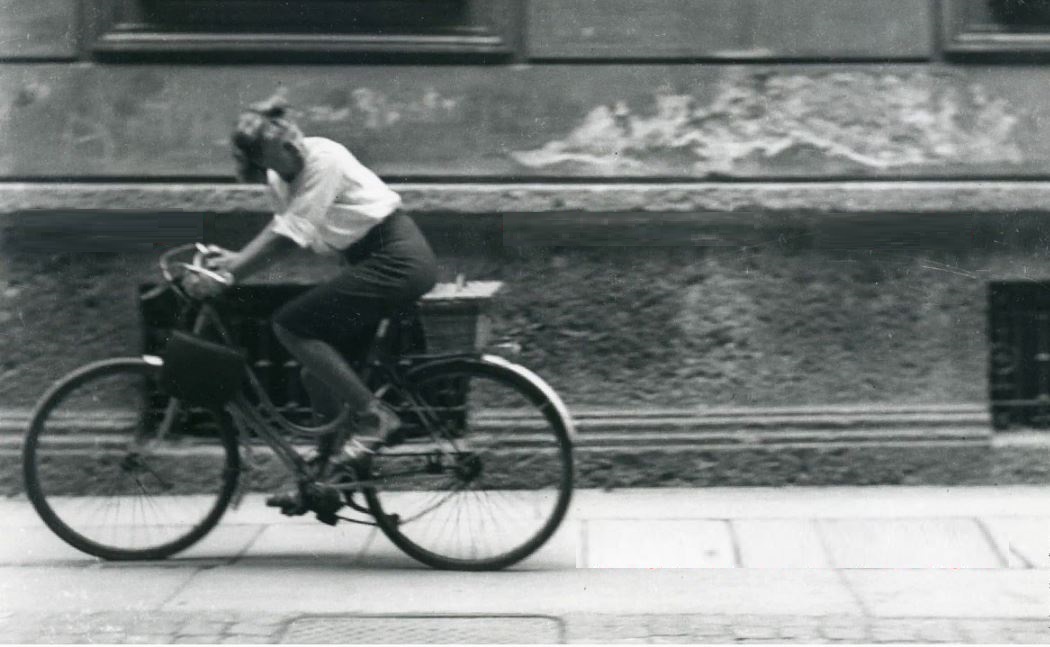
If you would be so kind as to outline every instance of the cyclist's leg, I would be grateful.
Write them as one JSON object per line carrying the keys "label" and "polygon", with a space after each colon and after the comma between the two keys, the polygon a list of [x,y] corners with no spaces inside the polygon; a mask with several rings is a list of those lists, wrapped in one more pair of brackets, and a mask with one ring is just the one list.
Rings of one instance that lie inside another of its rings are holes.
{"label": "cyclist's leg", "polygon": [[300,379],[310,399],[311,408],[314,414],[316,425],[332,421],[337,417],[341,409],[341,403],[321,379],[303,367],[300,372]]}
{"label": "cyclist's leg", "polygon": [[[365,343],[380,320],[417,299],[434,285],[436,265],[433,254],[412,221],[397,213],[375,229],[364,243],[373,249],[356,263],[346,268],[332,280],[309,291],[283,306],[274,317],[274,330],[281,342],[315,378],[313,387],[325,386],[338,402],[347,404],[365,426],[382,422],[383,408],[337,348],[346,346],[348,340],[358,344]],[[396,416],[387,415],[387,423],[396,424]]]}
{"label": "cyclist's leg", "polygon": [[351,415],[351,426],[341,430],[333,436],[319,439],[318,452],[328,456],[339,456],[346,442],[352,436],[359,439],[351,444],[356,446],[368,438],[368,452],[390,441],[399,424],[399,418],[380,404],[333,342],[335,331],[327,330],[324,322],[337,313],[345,323],[345,334],[356,337],[365,335],[374,329],[374,324],[386,314],[385,304],[374,299],[354,298],[346,292],[347,277],[343,276],[336,289],[330,284],[319,287],[281,309],[275,317],[274,328],[277,337],[290,353],[297,358],[311,376],[312,397],[317,399],[326,416],[336,415],[348,405]]}
{"label": "cyclist's leg", "polygon": [[[323,436],[318,441],[318,451],[321,455],[338,456],[347,438],[369,420],[368,410],[374,407],[371,393],[333,344],[319,337],[330,337],[327,322],[334,314],[345,315],[350,329],[359,330],[354,324],[365,320],[365,315],[374,310],[367,308],[356,308],[329,283],[315,288],[281,308],[274,317],[273,328],[279,340],[292,355],[297,358],[310,378],[306,384],[310,388],[312,403],[326,416],[338,415],[345,405],[349,405],[355,429],[343,429],[333,436]],[[309,502],[303,499],[299,489],[279,492],[267,499],[267,505],[280,508],[285,514],[301,514],[309,510]],[[383,431],[382,425],[377,425],[378,433]]]}
{"label": "cyclist's leg", "polygon": [[[340,400],[322,380],[305,368],[302,368],[300,374],[302,383],[309,397],[311,409],[314,415],[314,424],[323,424],[336,419],[342,410],[343,405]],[[332,445],[335,439],[332,434],[319,439],[318,446],[318,451],[327,455],[331,455]]]}
{"label": "cyclist's leg", "polygon": [[331,414],[330,408],[334,406],[337,415],[340,403],[348,404],[353,412],[364,410],[372,400],[371,393],[346,360],[330,342],[310,331],[292,327],[288,320],[289,312],[283,308],[275,319],[273,326],[275,334],[284,347],[299,361],[311,378],[307,383],[311,397],[319,406],[319,412],[326,416]]}

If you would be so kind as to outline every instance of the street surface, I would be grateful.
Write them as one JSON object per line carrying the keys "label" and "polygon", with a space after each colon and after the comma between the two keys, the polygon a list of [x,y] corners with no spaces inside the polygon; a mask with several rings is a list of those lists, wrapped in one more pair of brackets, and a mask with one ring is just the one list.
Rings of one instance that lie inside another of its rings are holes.
{"label": "street surface", "polygon": [[493,573],[459,573],[431,571],[398,552],[376,529],[343,523],[333,529],[308,517],[284,518],[251,495],[197,546],[165,562],[104,563],[77,552],[52,535],[23,498],[0,500],[0,642],[212,643],[309,642],[373,643],[876,642],[1050,643],[1050,486],[918,487],[657,489],[577,492],[567,522],[539,553],[512,570]]}

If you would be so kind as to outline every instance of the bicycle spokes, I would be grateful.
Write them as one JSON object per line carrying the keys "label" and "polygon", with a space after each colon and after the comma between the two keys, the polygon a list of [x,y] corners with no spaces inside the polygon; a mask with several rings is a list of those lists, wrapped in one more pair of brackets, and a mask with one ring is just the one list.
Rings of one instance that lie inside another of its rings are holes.
{"label": "bicycle spokes", "polygon": [[563,516],[571,485],[571,445],[549,406],[510,372],[474,363],[465,363],[461,368],[447,367],[421,377],[411,386],[418,403],[400,404],[409,417],[430,422],[421,436],[374,458],[376,488],[367,494],[376,511],[377,523],[399,547],[423,562],[442,568],[499,568],[520,559],[545,541]]}
{"label": "bicycle spokes", "polygon": [[111,559],[160,558],[196,542],[219,518],[236,481],[236,453],[231,439],[223,431],[220,420],[208,411],[180,409],[167,398],[155,398],[154,368],[136,359],[104,362],[66,380],[39,408],[27,437],[25,466],[28,493],[44,520],[61,537],[83,551]]}

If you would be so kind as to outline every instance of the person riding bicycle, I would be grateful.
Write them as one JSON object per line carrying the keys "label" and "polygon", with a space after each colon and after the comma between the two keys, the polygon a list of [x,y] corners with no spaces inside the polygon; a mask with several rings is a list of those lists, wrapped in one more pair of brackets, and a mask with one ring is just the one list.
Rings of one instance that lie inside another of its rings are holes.
{"label": "person riding bicycle", "polygon": [[[435,255],[412,219],[400,209],[401,198],[341,144],[323,137],[305,137],[280,103],[255,104],[240,114],[231,141],[241,181],[266,179],[275,209],[274,219],[238,252],[212,246],[208,265],[232,285],[298,247],[342,261],[342,270],[333,278],[313,288],[280,307],[271,320],[278,341],[303,365],[303,380],[315,410],[333,418],[346,406],[350,407],[354,437],[341,448],[329,447],[339,464],[358,465],[380,446],[394,443],[400,423],[397,414],[373,395],[338,349],[350,343],[366,344],[377,323],[403,306],[413,303],[435,285],[437,272]],[[228,286],[204,275],[187,276],[187,290],[196,297],[215,297]],[[274,495],[266,502],[288,513],[304,511],[299,491]]]}

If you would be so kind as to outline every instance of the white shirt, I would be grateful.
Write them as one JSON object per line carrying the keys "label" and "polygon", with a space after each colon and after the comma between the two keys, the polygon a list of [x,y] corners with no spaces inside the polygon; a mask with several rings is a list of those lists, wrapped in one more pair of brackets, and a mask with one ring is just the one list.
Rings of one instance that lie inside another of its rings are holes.
{"label": "white shirt", "polygon": [[292,182],[285,182],[274,170],[268,170],[267,177],[275,208],[273,231],[292,240],[300,246],[322,254],[332,254],[347,247],[364,236],[373,226],[381,222],[401,205],[401,198],[370,170],[363,165],[341,144],[322,137],[303,138],[305,152],[303,168]]}

